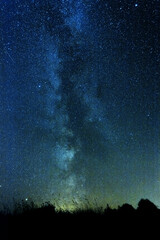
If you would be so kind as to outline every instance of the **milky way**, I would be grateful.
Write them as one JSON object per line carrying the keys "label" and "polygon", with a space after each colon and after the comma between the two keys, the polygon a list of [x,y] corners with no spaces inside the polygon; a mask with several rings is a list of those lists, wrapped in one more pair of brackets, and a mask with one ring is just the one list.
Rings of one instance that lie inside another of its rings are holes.
{"label": "milky way", "polygon": [[135,205],[142,197],[147,198],[160,205],[160,178],[159,131],[160,103],[159,98],[160,90],[159,85],[160,49],[159,45],[160,35],[159,25],[160,17],[160,1],[154,0],[149,2],[126,0],[122,1],[108,0],[22,0],[2,0],[0,4],[0,190],[1,202],[9,203],[14,199],[32,199],[37,202],[52,201],[57,198],[58,204],[66,204],[74,200],[79,204],[83,203],[85,199],[94,200],[100,205],[108,203],[114,206],[126,202]]}

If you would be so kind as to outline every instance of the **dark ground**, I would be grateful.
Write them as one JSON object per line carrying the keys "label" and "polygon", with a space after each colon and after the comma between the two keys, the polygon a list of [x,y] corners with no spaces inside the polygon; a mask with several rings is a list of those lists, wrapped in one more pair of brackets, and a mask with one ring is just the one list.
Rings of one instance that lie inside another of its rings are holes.
{"label": "dark ground", "polygon": [[32,203],[28,204],[24,203],[17,205],[13,213],[5,212],[0,212],[0,228],[1,232],[0,236],[0,240],[11,239],[48,239],[71,238],[75,239],[80,238],[85,238],[87,235],[90,238],[107,239],[127,237],[129,239],[132,237],[137,239],[142,237],[142,239],[149,236],[153,239],[158,239],[153,235],[160,230],[160,211],[151,201],[142,199],[139,203],[137,209],[134,209],[130,204],[125,204],[117,209],[111,209],[108,205],[104,212],[89,210],[80,210],[74,213],[66,212],[56,212],[54,206],[48,203],[38,208]]}

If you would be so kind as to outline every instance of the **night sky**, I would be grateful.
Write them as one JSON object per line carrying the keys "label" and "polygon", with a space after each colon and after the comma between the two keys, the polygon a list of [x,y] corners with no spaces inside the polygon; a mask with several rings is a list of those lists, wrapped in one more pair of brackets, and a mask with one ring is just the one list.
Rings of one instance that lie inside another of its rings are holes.
{"label": "night sky", "polygon": [[56,202],[58,206],[71,208],[73,199],[79,207],[84,204],[87,198],[90,202],[95,201],[99,206],[103,206],[107,203],[115,207],[127,202],[135,206],[141,198],[147,198],[160,207],[160,62],[160,0],[28,0],[0,0],[0,7],[0,203],[11,204],[12,200],[33,200],[39,203],[47,201]]}

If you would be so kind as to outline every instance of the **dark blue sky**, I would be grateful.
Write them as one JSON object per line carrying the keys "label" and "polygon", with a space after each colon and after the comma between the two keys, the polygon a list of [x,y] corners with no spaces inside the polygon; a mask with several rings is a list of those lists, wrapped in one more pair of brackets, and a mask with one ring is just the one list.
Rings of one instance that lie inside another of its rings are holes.
{"label": "dark blue sky", "polygon": [[160,206],[160,143],[159,139],[160,127],[160,89],[159,85],[160,75],[160,31],[159,27],[160,17],[160,0],[147,1],[85,0],[23,0],[2,0],[0,4],[0,202],[11,202],[13,198],[18,199],[32,199],[39,202],[46,201],[58,198],[59,204],[66,204],[70,207],[70,200],[75,199],[79,204],[83,203],[86,196],[91,202],[95,197],[100,205],[108,203],[114,206],[127,202],[136,205],[140,198],[148,198],[155,203]]}

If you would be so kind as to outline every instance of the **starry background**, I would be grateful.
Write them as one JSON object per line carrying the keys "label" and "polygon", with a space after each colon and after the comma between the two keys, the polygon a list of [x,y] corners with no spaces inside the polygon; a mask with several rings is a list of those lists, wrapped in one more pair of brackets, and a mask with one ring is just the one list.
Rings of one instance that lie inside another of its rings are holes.
{"label": "starry background", "polygon": [[160,26],[160,0],[149,1],[145,0],[22,0],[0,0],[0,6],[0,202],[10,204],[13,199],[32,199],[37,202],[52,201],[56,199],[57,205],[70,207],[73,199],[79,206],[85,202],[85,198],[96,201],[100,205],[109,204],[114,207],[126,202],[135,206],[141,198],[148,198],[160,207],[160,121],[160,83]]}

